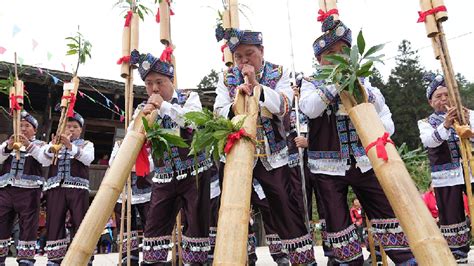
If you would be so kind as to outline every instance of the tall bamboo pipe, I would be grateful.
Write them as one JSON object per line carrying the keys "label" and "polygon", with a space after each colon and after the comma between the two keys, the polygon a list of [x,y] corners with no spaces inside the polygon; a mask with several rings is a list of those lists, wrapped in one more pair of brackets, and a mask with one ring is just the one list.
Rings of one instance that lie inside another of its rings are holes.
{"label": "tall bamboo pipe", "polygon": [[[251,142],[241,139],[236,142],[226,157],[220,209],[217,230],[216,243],[214,255],[214,265],[245,265],[247,261],[247,250],[248,228],[250,216],[250,199],[252,182],[255,147]],[[254,95],[250,97],[237,93],[236,97],[235,110],[236,115],[232,120],[234,124],[244,118],[243,128],[251,136],[256,136],[256,131],[259,96],[261,92],[257,85]],[[248,101],[248,112],[245,113],[247,103]]]}
{"label": "tall bamboo pipe", "polygon": [[[87,265],[90,258],[93,253],[100,236],[112,212],[119,195],[123,188],[126,180],[136,160],[138,154],[145,141],[145,135],[141,118],[144,115],[140,113],[135,120],[133,129],[128,131],[121,145],[112,165],[106,174],[96,195],[94,200],[88,210],[75,236],[61,265]],[[156,111],[146,117],[151,124],[156,120],[157,113]]]}

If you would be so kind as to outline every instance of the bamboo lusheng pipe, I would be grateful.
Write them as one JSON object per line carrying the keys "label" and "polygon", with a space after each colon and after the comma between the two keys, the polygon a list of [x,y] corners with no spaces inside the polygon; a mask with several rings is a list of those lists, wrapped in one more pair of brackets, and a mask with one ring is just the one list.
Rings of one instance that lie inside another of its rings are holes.
{"label": "bamboo lusheng pipe", "polygon": [[[474,165],[472,161],[471,143],[470,138],[473,134],[471,129],[467,126],[468,122],[464,114],[462,102],[457,82],[455,78],[454,72],[443,28],[442,23],[438,23],[439,33],[433,39],[440,53],[440,60],[442,67],[446,84],[448,89],[448,93],[451,105],[456,108],[457,116],[457,120],[459,124],[455,123],[455,128],[460,140],[461,145],[459,145],[462,161],[463,173],[469,207],[470,217],[474,217],[474,201],[472,193],[471,177],[471,173],[474,169]],[[470,219],[471,236],[474,236],[474,219]]]}
{"label": "bamboo lusheng pipe", "polygon": [[[140,113],[136,118],[132,129],[128,131],[110,168],[106,174],[92,203],[89,208],[75,236],[61,265],[87,265],[88,262],[96,246],[98,240],[112,212],[119,195],[123,188],[126,180],[136,160],[138,154],[145,141],[145,135],[142,122],[143,113]],[[149,123],[154,123],[158,114],[156,111],[146,117]]]}
{"label": "bamboo lusheng pipe", "polygon": [[[437,22],[443,22],[447,20],[448,18],[448,16],[447,11],[440,11],[436,13],[435,16]],[[432,7],[435,8],[441,6],[445,6],[444,1],[445,0],[431,0],[432,4]]]}
{"label": "bamboo lusheng pipe", "polygon": [[68,118],[68,110],[70,107],[71,101],[71,97],[77,97],[77,92],[79,87],[80,79],[75,75],[69,83],[64,83],[63,88],[63,94],[60,105],[61,109],[61,113],[60,118],[58,122],[58,127],[55,135],[57,138],[55,142],[51,146],[50,151],[54,153],[53,160],[53,164],[56,164],[58,153],[62,147],[59,136],[63,135],[65,130]]}
{"label": "bamboo lusheng pipe", "polygon": [[131,20],[131,27],[130,46],[131,51],[135,50],[139,50],[139,18],[138,14],[134,13]]}
{"label": "bamboo lusheng pipe", "polygon": [[[214,255],[214,265],[245,265],[247,261],[247,250],[248,228],[250,217],[250,202],[255,146],[251,142],[241,139],[236,142],[226,157],[226,162],[224,170],[224,176],[220,209],[217,230],[216,243]],[[234,111],[236,115],[232,120],[234,124],[244,118],[243,128],[251,136],[256,136],[256,132],[259,96],[261,92],[258,85],[254,91],[254,96],[245,96],[241,93],[237,93],[234,105]],[[246,107],[246,102],[245,98],[248,98],[248,113],[244,111]]]}
{"label": "bamboo lusheng pipe", "polygon": [[[227,45],[224,49],[223,54],[224,58],[224,62],[227,67],[231,67],[233,64],[233,56],[228,46]],[[223,12],[222,17],[223,28],[226,29],[231,28],[230,11],[229,9],[225,9]],[[226,40],[223,41],[227,42]]]}
{"label": "bamboo lusheng pipe", "polygon": [[170,30],[171,32],[170,21],[170,8],[168,0],[161,0],[159,4],[160,25],[160,40],[162,44],[167,45],[171,43],[171,35]]}
{"label": "bamboo lusheng pipe", "polygon": [[229,5],[228,5],[230,20],[230,24],[231,28],[239,28],[239,12],[238,1],[236,0],[229,0]]}
{"label": "bamboo lusheng pipe", "polygon": [[[122,39],[122,56],[130,56],[131,52],[130,45],[131,29],[131,25],[128,26],[123,28]],[[122,62],[121,69],[121,76],[122,78],[126,78],[129,76],[130,72],[130,63],[128,62]],[[132,14],[133,17],[136,14]]]}
{"label": "bamboo lusheng pipe", "polygon": [[[432,37],[436,35],[439,31],[437,25],[436,20],[434,15],[427,15],[425,19],[425,25],[426,33],[428,37]],[[431,1],[432,0],[420,0],[421,13],[422,12],[424,12],[433,8]]]}
{"label": "bamboo lusheng pipe", "polygon": [[[376,176],[398,219],[407,237],[411,249],[419,265],[457,265],[445,240],[420,197],[418,192],[407,170],[394,145],[387,143],[385,147],[388,155],[389,161],[378,158],[375,148],[370,149],[367,154],[375,172]],[[345,91],[340,93],[341,100],[344,105],[364,147],[382,137],[386,131],[377,113],[373,104],[365,103],[354,105],[350,95]],[[365,91],[365,88],[358,88]]]}

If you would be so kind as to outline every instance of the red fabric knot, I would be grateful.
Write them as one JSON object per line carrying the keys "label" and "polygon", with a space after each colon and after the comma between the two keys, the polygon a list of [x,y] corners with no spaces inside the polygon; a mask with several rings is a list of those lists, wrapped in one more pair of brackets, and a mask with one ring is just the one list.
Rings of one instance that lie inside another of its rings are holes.
{"label": "red fabric knot", "polygon": [[419,17],[417,21],[417,23],[425,22],[428,15],[432,15],[438,13],[438,12],[447,11],[447,10],[446,6],[442,5],[441,5],[423,12],[424,11],[418,11]]}
{"label": "red fabric knot", "polygon": [[13,113],[14,110],[21,110],[22,108],[18,101],[18,99],[23,99],[23,96],[19,95],[15,95],[12,93],[9,98],[10,100],[10,109]]}
{"label": "red fabric knot", "polygon": [[131,11],[132,10],[128,11],[126,16],[125,21],[124,27],[129,27],[131,22],[133,12]]}
{"label": "red fabric knot", "polygon": [[124,56],[120,58],[119,59],[117,62],[118,65],[120,65],[124,63],[129,63],[130,61],[130,55],[126,55],[128,56]]}
{"label": "red fabric knot", "polygon": [[236,141],[240,139],[244,136],[248,136],[248,135],[245,130],[246,129],[241,128],[240,130],[230,134],[227,137],[227,141],[225,146],[224,151],[226,154],[229,153]]}
{"label": "red fabric knot", "polygon": [[387,152],[385,146],[388,143],[395,145],[393,141],[390,139],[389,138],[389,133],[385,132],[383,136],[378,138],[377,139],[377,140],[371,143],[367,146],[365,150],[366,154],[368,154],[368,152],[371,148],[375,146],[376,147],[377,157],[383,159],[384,161],[388,161],[388,157]]}
{"label": "red fabric knot", "polygon": [[70,95],[68,96],[62,96],[62,100],[63,99],[69,100],[69,106],[67,112],[67,117],[74,117],[74,108],[76,101],[76,95],[74,93],[70,93]]}
{"label": "red fabric knot", "polygon": [[332,9],[326,12],[325,12],[321,9],[319,9],[318,14],[317,20],[318,22],[322,22],[327,18],[332,15],[337,14],[335,15],[339,15],[338,10],[339,9]]}
{"label": "red fabric knot", "polygon": [[223,44],[221,47],[222,57],[222,61],[225,62],[224,53],[225,48],[228,47],[227,43]]}
{"label": "red fabric knot", "polygon": [[147,176],[150,172],[150,165],[148,147],[149,147],[148,142],[145,142],[140,150],[136,160],[135,167],[136,175],[139,176],[143,176],[141,177]]}
{"label": "red fabric knot", "polygon": [[173,48],[171,46],[167,46],[163,51],[160,57],[160,59],[161,61],[171,63],[171,56],[173,52]]}

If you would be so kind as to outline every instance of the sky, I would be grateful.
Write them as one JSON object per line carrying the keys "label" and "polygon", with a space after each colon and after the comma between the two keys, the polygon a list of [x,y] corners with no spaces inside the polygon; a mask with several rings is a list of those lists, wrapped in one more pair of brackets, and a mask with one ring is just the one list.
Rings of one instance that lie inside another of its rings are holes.
{"label": "sky", "polygon": [[[0,57],[0,61],[13,62],[13,52],[17,52],[25,64],[54,69],[72,72],[76,62],[76,56],[65,56],[67,48],[64,38],[75,34],[78,24],[82,33],[92,44],[92,58],[80,67],[78,75],[115,80],[121,80],[120,69],[116,62],[121,55],[121,37],[124,20],[122,9],[113,6],[119,0],[84,0],[80,1],[60,0],[0,0],[0,46],[7,49]],[[318,6],[318,0],[239,0],[240,4],[247,6],[250,10],[243,8],[248,19],[240,15],[240,29],[250,29],[262,32],[265,49],[265,60],[291,68],[294,62],[296,71],[302,71],[307,74],[312,73],[313,57],[312,43],[321,33],[321,23],[316,21]],[[342,21],[352,29],[354,41],[358,32],[362,29],[368,46],[386,43],[383,52],[386,56],[385,65],[376,65],[386,79],[394,65],[398,46],[403,39],[410,40],[414,49],[419,49],[420,62],[428,70],[440,70],[440,63],[434,59],[430,40],[426,37],[424,23],[416,23],[418,16],[419,0],[338,0],[338,6]],[[178,88],[194,88],[204,76],[213,69],[220,71],[223,67],[220,49],[221,43],[217,43],[214,34],[218,9],[222,9],[222,0],[174,0],[171,7],[176,14],[171,18],[172,38],[176,47],[175,51]],[[474,0],[444,0],[450,17],[444,25],[454,70],[463,74],[469,81],[474,82],[474,71],[471,62],[474,62],[474,21],[472,13],[474,9]],[[143,53],[149,52],[159,57],[164,48],[159,39],[159,27],[153,14],[146,17],[144,22],[140,22],[139,50]],[[153,0],[141,1],[156,14],[157,6]],[[293,57],[291,56],[289,26],[292,28]],[[136,74],[135,84],[143,84]],[[290,24],[288,18],[287,1],[289,1]]]}

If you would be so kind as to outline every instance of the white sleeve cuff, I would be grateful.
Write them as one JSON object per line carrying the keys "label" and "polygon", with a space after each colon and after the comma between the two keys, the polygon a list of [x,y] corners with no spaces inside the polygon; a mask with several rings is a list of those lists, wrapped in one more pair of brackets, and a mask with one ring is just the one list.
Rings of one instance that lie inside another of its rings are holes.
{"label": "white sleeve cuff", "polygon": [[438,134],[441,141],[441,142],[448,139],[449,137],[449,133],[448,128],[447,130],[444,126],[444,123],[440,124],[437,128],[437,130],[436,130]]}
{"label": "white sleeve cuff", "polygon": [[162,116],[166,115],[170,116],[172,105],[171,103],[164,101],[163,101],[160,108],[160,115]]}
{"label": "white sleeve cuff", "polygon": [[78,152],[79,149],[78,148],[75,144],[71,144],[72,146],[71,150],[71,154],[72,156],[76,156]]}

